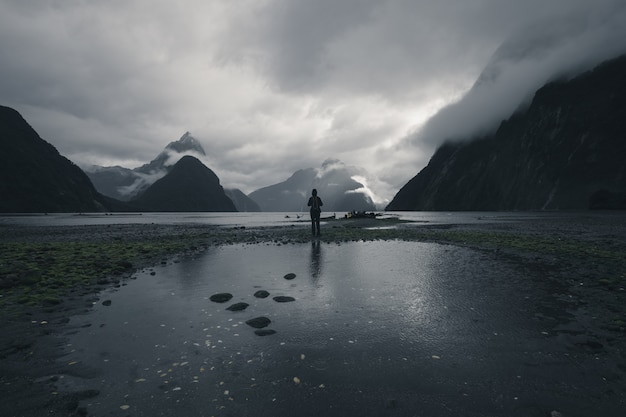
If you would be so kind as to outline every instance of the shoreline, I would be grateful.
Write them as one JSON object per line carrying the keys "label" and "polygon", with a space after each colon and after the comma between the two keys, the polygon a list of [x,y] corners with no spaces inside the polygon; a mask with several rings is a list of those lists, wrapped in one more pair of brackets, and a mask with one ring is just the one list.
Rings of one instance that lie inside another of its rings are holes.
{"label": "shoreline", "polygon": [[[85,415],[78,405],[81,400],[98,394],[93,392],[53,393],[49,385],[60,375],[76,372],[58,361],[68,318],[73,315],[88,314],[99,293],[107,288],[123,285],[138,270],[215,246],[237,244],[261,244],[284,245],[310,243],[309,226],[306,222],[302,227],[228,227],[204,225],[118,225],[96,226],[0,227],[0,262],[3,285],[0,309],[4,318],[0,327],[0,395],[4,401],[2,415],[40,416],[43,410],[71,415]],[[516,257],[531,266],[555,270],[571,293],[580,298],[579,314],[604,343],[622,347],[626,344],[626,239],[626,227],[620,216],[603,219],[590,215],[561,221],[509,222],[449,225],[415,225],[392,220],[361,219],[328,221],[323,227],[321,241],[327,244],[395,239],[469,247],[476,250],[497,252],[499,256]],[[12,265],[14,275],[16,267],[40,268],[38,287],[41,291],[35,296],[19,298],[26,290],[18,284],[7,287],[7,265]],[[92,271],[89,280],[59,282],[40,272],[44,267],[71,276],[74,270]],[[618,372],[624,377],[626,366],[623,359]],[[89,263],[97,253],[104,262]],[[15,410],[16,404],[26,402],[25,409]],[[37,259],[38,265],[26,264],[27,259]],[[47,290],[54,290],[55,297],[48,298]],[[77,253],[87,251],[87,257],[79,258]]]}

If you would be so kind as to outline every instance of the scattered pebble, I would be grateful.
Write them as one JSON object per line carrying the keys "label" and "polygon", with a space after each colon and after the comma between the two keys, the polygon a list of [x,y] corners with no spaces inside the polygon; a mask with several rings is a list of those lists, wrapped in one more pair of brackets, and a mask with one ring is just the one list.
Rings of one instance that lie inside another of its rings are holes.
{"label": "scattered pebble", "polygon": [[254,297],[259,298],[266,298],[270,295],[268,291],[264,290],[259,290],[254,293]]}
{"label": "scattered pebble", "polygon": [[240,302],[232,305],[227,308],[226,309],[226,310],[231,311],[241,311],[246,309],[249,305],[249,304],[244,302]]}
{"label": "scattered pebble", "polygon": [[245,323],[252,327],[259,329],[261,329],[268,326],[271,322],[269,318],[261,316],[262,317],[257,317],[246,321]]}
{"label": "scattered pebble", "polygon": [[210,299],[211,301],[219,303],[224,303],[230,300],[233,296],[232,294],[228,293],[219,293],[211,296]]}
{"label": "scattered pebble", "polygon": [[283,303],[287,302],[291,302],[295,301],[295,298],[288,296],[275,296],[277,297],[273,297],[273,300],[277,302]]}
{"label": "scattered pebble", "polygon": [[296,276],[296,274],[294,273],[289,273],[284,276],[284,278],[287,280],[293,280]]}

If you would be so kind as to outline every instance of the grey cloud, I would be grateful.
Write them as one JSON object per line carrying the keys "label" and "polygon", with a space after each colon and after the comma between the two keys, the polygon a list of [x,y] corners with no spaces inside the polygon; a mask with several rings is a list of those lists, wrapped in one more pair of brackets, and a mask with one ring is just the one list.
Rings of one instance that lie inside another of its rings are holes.
{"label": "grey cloud", "polygon": [[607,0],[604,7],[595,8],[601,4],[595,2],[593,7],[582,7],[559,16],[538,20],[516,33],[499,47],[471,89],[459,101],[444,108],[433,117],[420,129],[410,136],[410,140],[418,146],[431,150],[445,140],[471,139],[492,132],[501,121],[509,117],[517,110],[527,104],[536,90],[549,81],[564,77],[570,77],[589,69],[601,62],[626,52],[626,4]]}
{"label": "grey cloud", "polygon": [[[189,129],[207,149],[209,165],[227,185],[248,191],[281,181],[298,168],[319,166],[326,157],[337,157],[347,164],[361,166],[378,177],[367,181],[377,194],[390,196],[425,164],[439,140],[470,130],[488,129],[497,117],[506,117],[523,98],[524,90],[540,84],[554,68],[580,67],[618,52],[624,43],[624,0],[449,0],[445,1],[383,0],[242,0],[238,2],[141,0],[106,2],[60,1],[38,2],[0,1],[0,102],[19,110],[42,136],[75,162],[134,167],[152,159],[165,145]],[[434,117],[423,130],[417,130],[428,114],[467,93],[467,97]],[[533,39],[526,35],[540,32],[544,20],[560,30]],[[514,39],[494,53],[512,33],[521,34]],[[492,54],[494,58],[472,88]]]}

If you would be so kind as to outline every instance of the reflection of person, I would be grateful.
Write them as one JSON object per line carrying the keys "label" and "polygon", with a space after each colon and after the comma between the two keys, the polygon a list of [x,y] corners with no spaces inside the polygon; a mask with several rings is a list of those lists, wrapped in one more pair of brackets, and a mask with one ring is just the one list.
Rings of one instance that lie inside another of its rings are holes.
{"label": "reflection of person", "polygon": [[308,206],[310,206],[310,213],[312,225],[312,234],[319,236],[320,234],[320,221],[321,207],[323,204],[321,199],[317,195],[317,190],[313,188],[312,195],[308,201]]}
{"label": "reflection of person", "polygon": [[320,241],[319,239],[314,239],[311,243],[311,248],[310,271],[311,276],[313,284],[317,284],[321,273],[321,265],[322,257]]}

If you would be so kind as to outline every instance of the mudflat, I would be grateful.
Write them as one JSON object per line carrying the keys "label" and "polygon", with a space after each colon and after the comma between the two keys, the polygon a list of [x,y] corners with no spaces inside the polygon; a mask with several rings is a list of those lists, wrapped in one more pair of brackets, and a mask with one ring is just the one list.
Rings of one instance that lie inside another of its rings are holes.
{"label": "mudflat", "polygon": [[[552,316],[543,316],[546,305],[535,311],[530,303],[528,314],[532,322],[548,322],[544,336],[564,355],[557,360],[544,352],[537,352],[527,364],[537,382],[545,372],[545,392],[532,398],[520,399],[499,399],[505,391],[495,384],[498,367],[484,366],[484,383],[460,392],[447,391],[464,372],[480,375],[480,369],[468,369],[457,363],[435,375],[436,368],[424,367],[429,373],[413,390],[394,390],[394,380],[408,377],[390,373],[402,368],[389,366],[378,387],[340,384],[338,375],[325,384],[307,385],[304,372],[285,381],[293,401],[285,400],[282,408],[248,409],[265,405],[261,393],[252,394],[253,402],[228,395],[212,409],[186,410],[197,415],[285,415],[300,402],[316,399],[307,409],[298,411],[298,415],[357,413],[364,415],[458,415],[458,410],[470,410],[468,415],[586,415],[596,409],[603,415],[621,415],[626,406],[626,302],[626,213],[568,213],[546,219],[522,214],[503,222],[484,218],[470,224],[435,225],[406,223],[391,219],[346,219],[325,222],[320,240],[309,237],[308,223],[298,227],[221,227],[202,225],[115,225],[30,227],[0,226],[0,284],[2,288],[0,335],[0,414],[4,416],[90,415],[105,394],[96,384],[70,388],[60,383],[64,379],[97,380],[99,364],[75,364],[68,361],[65,346],[72,333],[79,332],[71,318],[88,317],[107,289],[121,288],[140,271],[155,265],[166,265],[199,256],[213,248],[241,245],[274,247],[274,253],[288,253],[290,247],[314,244],[326,245],[331,250],[367,244],[370,251],[383,243],[396,241],[440,245],[464,250],[443,250],[441,263],[483,262],[485,271],[504,262],[521,277],[511,282],[511,294],[523,294],[522,287],[546,281],[551,284],[532,291],[533,297],[541,291],[554,292],[541,297],[543,303],[554,300]],[[554,362],[562,363],[564,357],[571,362],[572,376],[588,375],[593,381],[554,382]],[[139,402],[131,408],[115,403],[120,415],[151,415],[150,407]],[[521,340],[514,345],[492,345],[523,351],[538,349],[538,345]],[[340,349],[317,350],[319,363],[324,354],[339,356]],[[353,365],[364,379],[375,377],[362,369],[364,362]],[[576,402],[567,404],[565,391],[576,391]],[[356,397],[366,391],[368,400],[346,401],[346,395]],[[359,355],[368,360],[386,355],[372,356],[366,347]],[[440,364],[446,360],[434,352],[428,359]],[[166,416],[172,410],[165,401],[161,413]],[[447,386],[440,393],[429,383]],[[292,308],[301,300],[294,300],[283,308]],[[269,332],[262,340],[280,337]],[[272,375],[274,387],[281,378]],[[285,281],[297,286],[298,279]]]}

